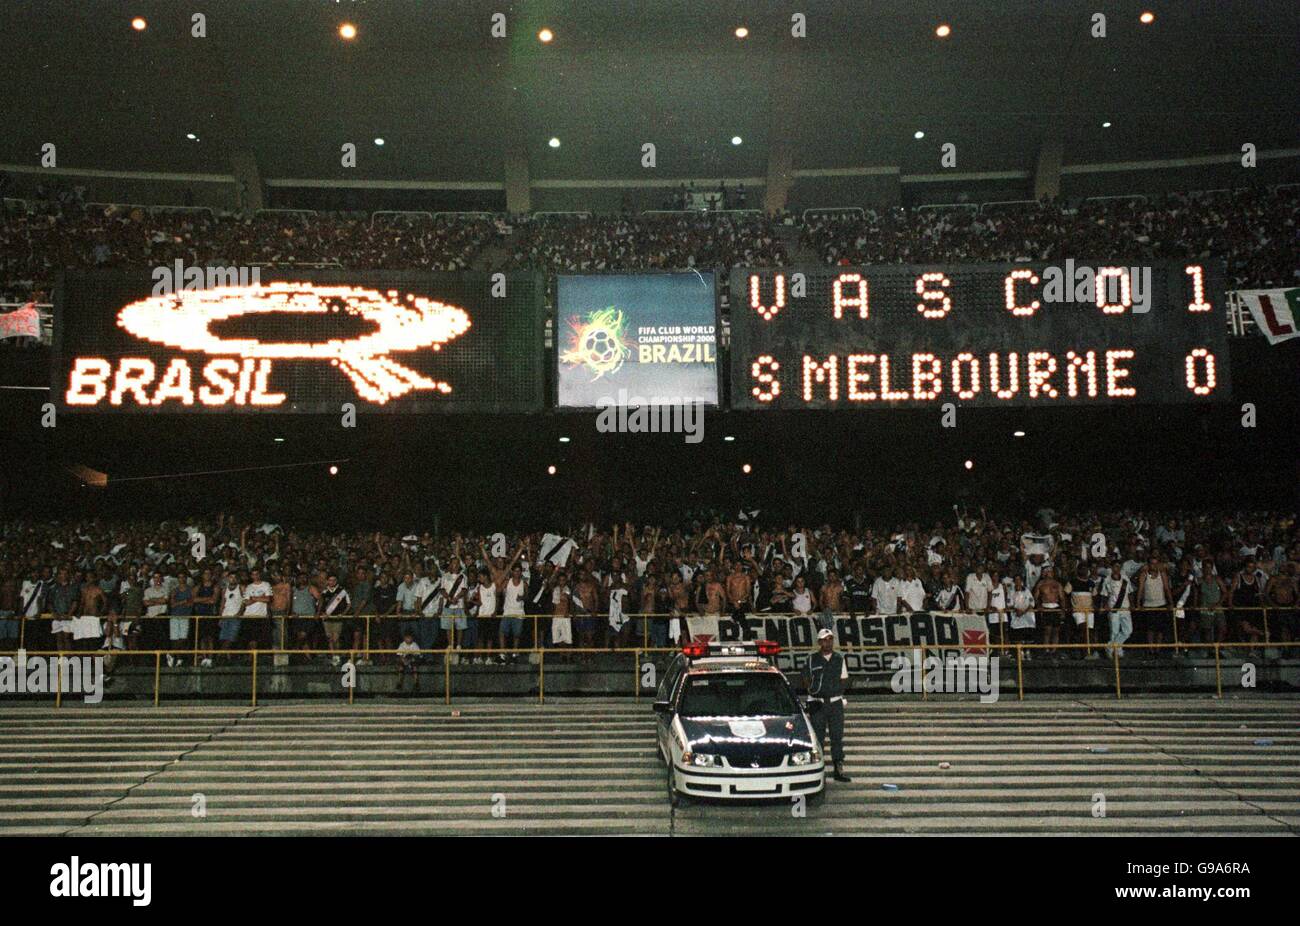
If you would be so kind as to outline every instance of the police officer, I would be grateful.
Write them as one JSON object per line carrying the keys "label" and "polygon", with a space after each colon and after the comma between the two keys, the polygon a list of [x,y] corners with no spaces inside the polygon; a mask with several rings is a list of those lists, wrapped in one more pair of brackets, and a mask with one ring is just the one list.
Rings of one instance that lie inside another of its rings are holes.
{"label": "police officer", "polygon": [[845,683],[849,677],[846,663],[841,655],[834,650],[834,633],[828,629],[823,629],[818,633],[819,651],[811,655],[804,672],[809,700],[810,716],[819,749],[821,748],[829,728],[834,771],[832,778],[838,782],[851,782],[843,770],[844,752],[843,745],[845,692]]}

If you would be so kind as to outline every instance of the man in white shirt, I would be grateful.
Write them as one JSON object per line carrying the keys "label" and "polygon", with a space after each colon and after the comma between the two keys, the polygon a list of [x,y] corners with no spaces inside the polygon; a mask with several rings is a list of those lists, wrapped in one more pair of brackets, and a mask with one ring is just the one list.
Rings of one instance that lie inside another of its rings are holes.
{"label": "man in white shirt", "polygon": [[339,583],[337,574],[331,573],[327,576],[326,586],[322,591],[319,603],[320,615],[323,619],[324,628],[330,650],[335,653],[331,658],[333,664],[338,665],[341,659],[337,654],[346,616],[351,607],[351,599],[348,593]]}
{"label": "man in white shirt", "polygon": [[[518,648],[523,631],[523,621],[525,613],[525,599],[528,589],[528,582],[524,576],[522,565],[516,562],[511,568],[509,576],[502,591],[503,599],[502,617],[500,626],[501,646],[513,650]],[[509,656],[512,661],[516,658],[513,653]]]}
{"label": "man in white shirt", "polygon": [[926,592],[922,580],[916,576],[914,569],[909,565],[904,567],[902,580],[899,584],[898,593],[898,602],[909,611],[921,611],[925,609],[925,602]]}
{"label": "man in white shirt", "polygon": [[989,594],[993,587],[993,581],[984,564],[980,564],[976,571],[972,571],[966,578],[965,585],[967,608],[977,613],[984,613],[988,606]]}
{"label": "man in white shirt", "polygon": [[467,621],[465,614],[465,602],[468,595],[468,578],[461,570],[461,561],[459,557],[453,556],[447,572],[443,573],[439,581],[441,611],[440,630],[445,634],[455,631],[456,648],[463,646],[473,649],[477,638],[473,627]]}
{"label": "man in white shirt", "polygon": [[1007,586],[1003,584],[999,575],[995,573],[991,578],[991,587],[988,592],[987,617],[991,641],[996,637],[999,644],[1006,645],[1009,627],[1007,621],[1008,595]]}
{"label": "man in white shirt", "polygon": [[418,633],[418,624],[416,617],[420,600],[416,594],[416,581],[412,572],[403,573],[402,580],[397,586],[394,593],[394,601],[400,618],[399,633],[404,640],[409,630],[413,640]]}
{"label": "man in white shirt", "polygon": [[1110,628],[1110,640],[1107,650],[1123,657],[1123,644],[1131,635],[1133,628],[1130,608],[1133,595],[1132,581],[1124,575],[1120,564],[1114,564],[1108,577],[1101,582],[1101,596],[1109,614]]}
{"label": "man in white shirt", "polygon": [[395,690],[401,691],[407,674],[413,675],[413,691],[419,691],[420,687],[419,683],[418,668],[420,649],[414,638],[414,632],[410,629],[406,629],[403,633],[403,642],[397,646],[398,676]]}
{"label": "man in white shirt", "polygon": [[12,646],[16,647],[17,638],[22,634],[25,638],[27,648],[39,647],[45,643],[33,633],[36,620],[42,612],[50,583],[47,577],[42,577],[33,569],[23,581],[20,589],[17,614],[20,620],[33,622],[24,630],[18,627],[16,621],[13,629]]}
{"label": "man in white shirt", "polygon": [[882,574],[875,579],[872,585],[871,595],[875,603],[875,614],[880,615],[891,615],[896,614],[899,595],[899,581],[893,577],[892,567],[886,566],[883,570]]}
{"label": "man in white shirt", "polygon": [[240,618],[244,604],[242,591],[236,573],[227,571],[224,581],[222,592],[221,619],[219,623],[219,641],[222,649],[232,649],[239,637],[241,622]]}
{"label": "man in white shirt", "polygon": [[[1022,643],[1033,643],[1034,631],[1036,626],[1035,603],[1033,593],[1026,588],[1023,578],[1016,575],[1013,589],[1009,596],[1008,609],[1013,640]],[[1023,656],[1027,659],[1031,658],[1029,652],[1025,651]]]}
{"label": "man in white shirt", "polygon": [[255,623],[251,625],[248,637],[260,644],[268,643],[271,639],[269,615],[269,606],[273,597],[273,590],[271,584],[265,581],[260,570],[254,569],[251,573],[251,582],[243,589],[244,601],[244,617],[255,618]]}
{"label": "man in white shirt", "polygon": [[414,610],[418,615],[416,637],[422,649],[427,650],[437,647],[440,643],[436,618],[438,617],[441,603],[441,587],[432,567],[426,567],[425,574],[416,580],[412,593],[414,601]]}
{"label": "man in white shirt", "polygon": [[[498,623],[495,617],[498,598],[497,587],[488,568],[480,568],[478,572],[478,581],[471,590],[468,622],[474,627],[475,645],[480,645],[485,649],[496,648]],[[492,655],[487,654],[482,657],[482,662],[486,664],[493,661]],[[496,659],[503,664],[506,660],[504,654],[497,654]],[[479,662],[478,655],[470,658],[471,663]]]}

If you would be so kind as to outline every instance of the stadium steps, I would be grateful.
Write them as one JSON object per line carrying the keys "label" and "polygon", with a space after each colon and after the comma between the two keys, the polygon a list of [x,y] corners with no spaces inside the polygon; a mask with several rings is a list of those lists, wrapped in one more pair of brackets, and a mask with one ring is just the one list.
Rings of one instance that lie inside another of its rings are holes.
{"label": "stadium steps", "polygon": [[[648,703],[617,700],[375,704],[303,703],[251,708],[174,705],[159,709],[126,705],[9,705],[0,710],[0,834],[624,834],[993,834],[1300,834],[1300,702],[1284,699],[1154,699],[997,702],[853,700],[847,720],[847,768],[855,782],[828,786],[828,795],[797,817],[788,801],[745,806],[692,803],[670,810]],[[1092,816],[1096,793],[1105,795],[1105,816]],[[197,793],[206,801],[206,817],[191,814]]]}

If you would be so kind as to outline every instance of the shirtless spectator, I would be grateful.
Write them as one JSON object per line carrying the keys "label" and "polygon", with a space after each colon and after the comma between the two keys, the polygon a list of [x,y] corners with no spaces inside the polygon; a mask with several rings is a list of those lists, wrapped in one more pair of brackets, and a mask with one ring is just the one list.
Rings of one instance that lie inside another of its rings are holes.
{"label": "shirtless spectator", "polygon": [[743,620],[752,602],[752,581],[744,563],[735,560],[726,581],[726,598],[731,611],[732,619],[738,622]]}
{"label": "shirtless spectator", "polygon": [[723,611],[726,590],[722,582],[718,580],[715,570],[711,567],[706,570],[704,583],[702,587],[699,602],[700,612],[707,617],[720,617]]}
{"label": "shirtless spectator", "polygon": [[81,589],[79,613],[73,624],[74,648],[85,649],[96,647],[103,633],[101,618],[108,613],[108,600],[93,571],[87,571]]}
{"label": "shirtless spectator", "polygon": [[668,629],[669,637],[674,644],[681,641],[685,627],[684,623],[691,606],[689,589],[679,571],[673,571],[669,578],[669,592],[671,604],[671,616]]}
{"label": "shirtless spectator", "polygon": [[[582,564],[579,578],[573,589],[573,596],[581,606],[575,619],[578,648],[589,651],[595,648],[597,644],[596,639],[598,620],[596,616],[599,612],[600,587],[592,572],[590,564]],[[580,662],[590,662],[592,656],[590,652],[581,653]]]}
{"label": "shirtless spectator", "polygon": [[1045,655],[1055,655],[1059,644],[1062,625],[1064,618],[1065,594],[1064,588],[1055,575],[1054,567],[1046,565],[1034,590],[1041,630]]}
{"label": "shirtless spectator", "polygon": [[1270,637],[1288,642],[1300,642],[1300,616],[1297,612],[1297,590],[1296,563],[1289,561],[1282,564],[1278,573],[1270,578],[1265,587],[1264,598],[1269,608],[1270,628]]}
{"label": "shirtless spectator", "polygon": [[558,647],[572,647],[574,641],[572,624],[570,615],[572,606],[572,590],[569,584],[567,570],[562,567],[555,571],[551,579],[551,603],[552,607],[551,630],[551,645]]}
{"label": "shirtless spectator", "polygon": [[821,613],[819,617],[819,627],[834,630],[834,615],[843,612],[844,584],[841,580],[838,570],[832,568],[828,571],[827,579],[820,592],[820,601]]}

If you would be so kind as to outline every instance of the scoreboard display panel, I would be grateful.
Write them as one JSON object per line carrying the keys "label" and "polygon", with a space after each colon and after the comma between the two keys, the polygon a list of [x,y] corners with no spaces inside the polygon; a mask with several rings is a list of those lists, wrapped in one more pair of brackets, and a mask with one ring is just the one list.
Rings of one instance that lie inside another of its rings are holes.
{"label": "scoreboard display panel", "polygon": [[1161,261],[1072,261],[957,265],[905,265],[733,270],[731,280],[732,407],[742,409],[917,407],[948,402],[972,406],[1022,406],[1199,403],[1229,397],[1227,338],[1222,269],[1208,263]]}
{"label": "scoreboard display panel", "polygon": [[544,402],[542,277],[531,273],[498,274],[181,267],[136,271],[66,271],[55,293],[55,352],[53,391],[60,409],[114,413],[150,411],[170,413],[337,413],[349,402],[358,410],[431,413],[463,411],[538,411]]}
{"label": "scoreboard display panel", "polygon": [[561,408],[580,408],[698,403],[711,407],[719,405],[716,284],[715,274],[694,271],[631,274],[559,275],[556,288],[557,313],[560,324],[557,351],[557,405]]}

